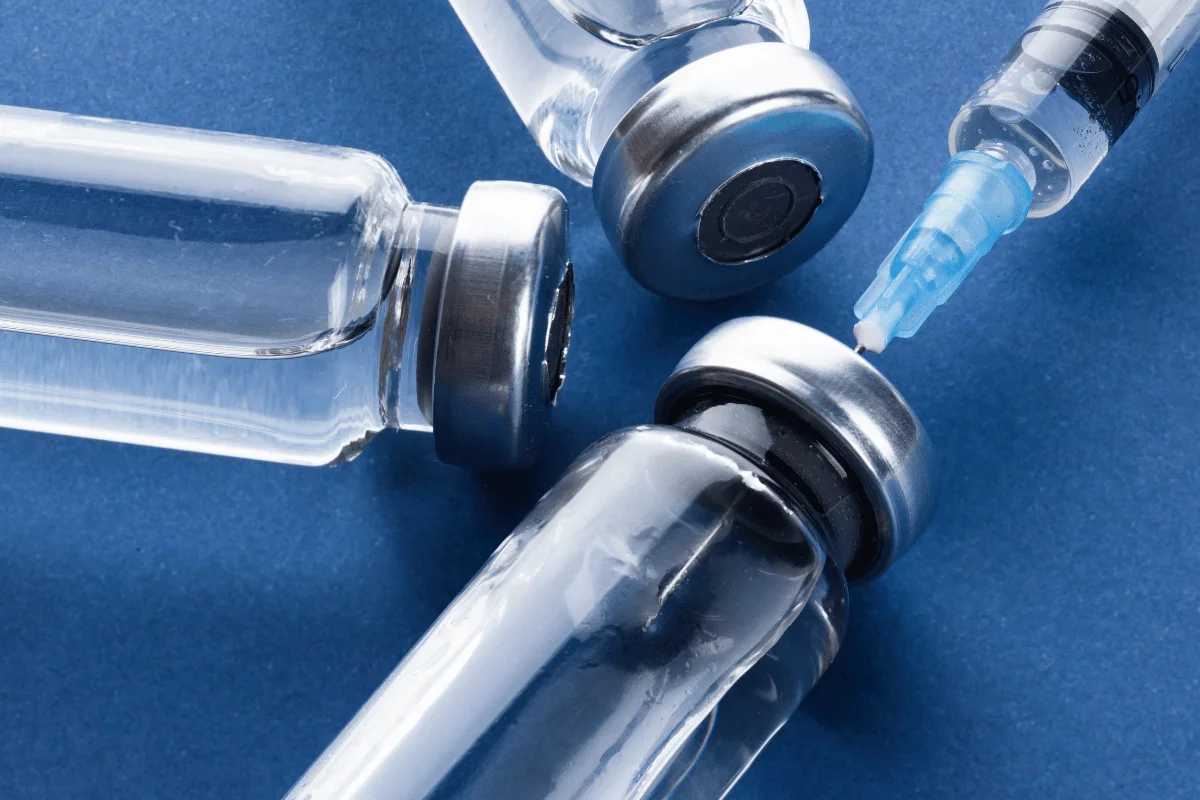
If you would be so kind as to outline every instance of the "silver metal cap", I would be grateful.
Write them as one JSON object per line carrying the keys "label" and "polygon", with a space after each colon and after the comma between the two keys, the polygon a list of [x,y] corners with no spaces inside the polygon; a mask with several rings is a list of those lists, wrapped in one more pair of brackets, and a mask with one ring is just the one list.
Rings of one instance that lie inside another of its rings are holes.
{"label": "silver metal cap", "polygon": [[865,190],[873,164],[873,143],[863,115],[847,86],[825,62],[810,51],[783,43],[759,43],[735,47],[701,58],[667,77],[639,100],[618,125],[600,157],[595,175],[594,198],[607,235],[633,276],[646,287],[665,296],[688,300],[712,300],[744,293],[786,275],[822,248],[855,210]]}
{"label": "silver metal cap", "polygon": [[799,323],[768,317],[746,317],[723,324],[704,337],[686,354],[660,392],[656,412],[658,422],[667,423],[683,410],[679,406],[700,392],[724,388],[767,399],[784,407],[812,427],[831,451],[851,467],[866,490],[875,511],[878,533],[873,560],[868,552],[865,566],[851,578],[864,581],[880,576],[922,534],[932,516],[937,497],[937,473],[932,445],[921,423],[893,386],[869,363],[837,340]]}
{"label": "silver metal cap", "polygon": [[562,385],[573,314],[574,282],[568,255],[568,213],[565,199],[556,189],[512,182],[482,182],[474,184],[464,198],[447,261],[441,297],[433,372],[433,423],[435,447],[441,461],[481,470],[523,469],[532,465],[540,453],[557,394]]}

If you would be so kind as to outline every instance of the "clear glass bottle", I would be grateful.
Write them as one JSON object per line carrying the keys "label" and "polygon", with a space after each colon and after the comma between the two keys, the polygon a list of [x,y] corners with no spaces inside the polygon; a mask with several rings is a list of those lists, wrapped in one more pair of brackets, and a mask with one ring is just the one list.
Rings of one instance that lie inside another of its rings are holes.
{"label": "clear glass bottle", "polygon": [[324,464],[353,457],[376,433],[389,428],[432,431],[441,458],[486,469],[528,465],[535,455],[562,376],[570,324],[573,284],[567,252],[565,201],[555,190],[516,183],[478,183],[471,188],[459,210],[414,202],[388,162],[375,155],[348,149],[0,107],[0,424],[11,427],[300,464]]}
{"label": "clear glass bottle", "polygon": [[809,49],[809,21],[803,0],[450,0],[510,100],[551,162],[572,179],[594,187],[594,197],[608,236],[634,277],[651,289],[668,296],[702,301],[746,292],[784,275],[821,248],[856,208],[870,175],[873,151],[868,127],[854,98],[836,73]]}
{"label": "clear glass bottle", "polygon": [[660,394],[656,424],[611,434],[584,452],[291,792],[288,800],[601,800],[722,798],[787,718],[836,654],[844,631],[847,580],[868,579],[883,573],[926,527],[936,494],[931,447],[918,421],[886,379],[842,344],[799,324],[755,317],[725,324],[700,342],[685,358]]}

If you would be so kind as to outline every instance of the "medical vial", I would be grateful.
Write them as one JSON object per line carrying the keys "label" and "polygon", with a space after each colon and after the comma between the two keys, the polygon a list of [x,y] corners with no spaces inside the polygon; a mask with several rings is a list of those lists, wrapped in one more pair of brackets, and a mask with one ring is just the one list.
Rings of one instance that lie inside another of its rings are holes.
{"label": "medical vial", "polygon": [[746,292],[783,276],[824,246],[856,207],[870,175],[873,151],[869,129],[850,91],[830,66],[809,50],[809,20],[802,0],[450,0],[454,8],[518,113],[551,163],[572,179],[591,187],[607,235],[633,276],[648,288],[671,297],[704,301]]}
{"label": "medical vial", "polygon": [[798,324],[766,317],[729,322],[706,337],[685,357],[660,394],[656,425],[626,429],[601,440],[582,454],[288,795],[288,800],[697,800],[723,797],[800,702],[836,654],[846,627],[847,581],[874,578],[887,569],[924,529],[932,513],[936,484],[930,442],[909,408],[882,376],[842,344]]}
{"label": "medical vial", "polygon": [[961,109],[950,131],[951,152],[1006,147],[1003,157],[1018,166],[1035,194],[1028,215],[1032,217],[1048,216],[1066,206],[1180,62],[1200,34],[1200,0],[1063,0],[1049,3],[1017,41],[997,70]]}
{"label": "medical vial", "polygon": [[526,466],[534,459],[563,374],[571,317],[573,284],[566,246],[567,211],[559,192],[514,182],[472,185],[459,210],[414,202],[390,165],[379,156],[348,149],[0,107],[0,424],[8,427],[315,466],[353,458],[375,434],[389,428],[432,432],[440,458],[484,470]]}

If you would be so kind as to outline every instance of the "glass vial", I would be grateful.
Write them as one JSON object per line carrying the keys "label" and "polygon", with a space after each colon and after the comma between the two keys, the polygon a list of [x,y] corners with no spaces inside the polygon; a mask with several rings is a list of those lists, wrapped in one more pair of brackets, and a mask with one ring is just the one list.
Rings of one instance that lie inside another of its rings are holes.
{"label": "glass vial", "polygon": [[315,466],[352,458],[378,432],[390,428],[433,432],[439,456],[452,463],[488,469],[526,466],[533,460],[562,376],[571,320],[573,283],[567,252],[566,202],[556,190],[515,183],[479,183],[471,187],[459,210],[414,202],[391,166],[379,156],[348,149],[0,107],[0,424],[11,427]]}
{"label": "glass vial", "polygon": [[886,379],[842,344],[797,323],[754,317],[722,325],[692,349],[660,393],[656,424],[613,433],[584,452],[291,792],[287,800],[649,800],[723,797],[835,657],[845,628],[846,580],[870,579],[884,572],[924,529],[932,513],[936,483],[930,444],[920,424]]}
{"label": "glass vial", "polygon": [[839,76],[809,49],[809,21],[803,0],[450,0],[503,89],[550,161],[573,180],[594,187],[594,198],[609,239],[636,280],[665,296],[696,300],[715,299],[743,293],[783,276],[824,246],[856,208],[870,176],[874,147],[860,108]]}

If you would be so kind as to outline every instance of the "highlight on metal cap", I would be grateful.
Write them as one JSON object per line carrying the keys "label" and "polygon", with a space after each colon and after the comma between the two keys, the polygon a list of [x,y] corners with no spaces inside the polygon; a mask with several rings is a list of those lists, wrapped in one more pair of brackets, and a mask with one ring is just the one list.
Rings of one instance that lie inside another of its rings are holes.
{"label": "highlight on metal cap", "polygon": [[703,57],[671,74],[638,101],[617,126],[600,156],[594,180],[594,199],[608,237],[632,275],[647,288],[665,296],[687,300],[713,300],[744,293],[783,277],[820,250],[843,225],[862,199],[873,165],[873,143],[865,118],[852,94],[834,70],[811,51],[785,43],[757,43],[734,47]]}
{"label": "highlight on metal cap", "polygon": [[447,260],[441,296],[432,383],[432,412],[435,447],[441,461],[480,470],[510,470],[531,467],[540,453],[550,422],[551,411],[563,381],[573,315],[574,279],[568,253],[568,211],[565,199],[556,189],[514,182],[481,182],[473,185],[464,199]]}
{"label": "highlight on metal cap", "polygon": [[656,420],[669,423],[681,402],[701,391],[728,389],[780,405],[811,427],[828,449],[850,465],[868,495],[876,516],[877,542],[864,542],[848,578],[867,581],[885,572],[927,528],[936,504],[938,482],[933,446],[918,418],[888,380],[853,350],[825,334],[798,323],[770,317],[748,317],[727,322],[706,335],[683,358],[658,395]]}

